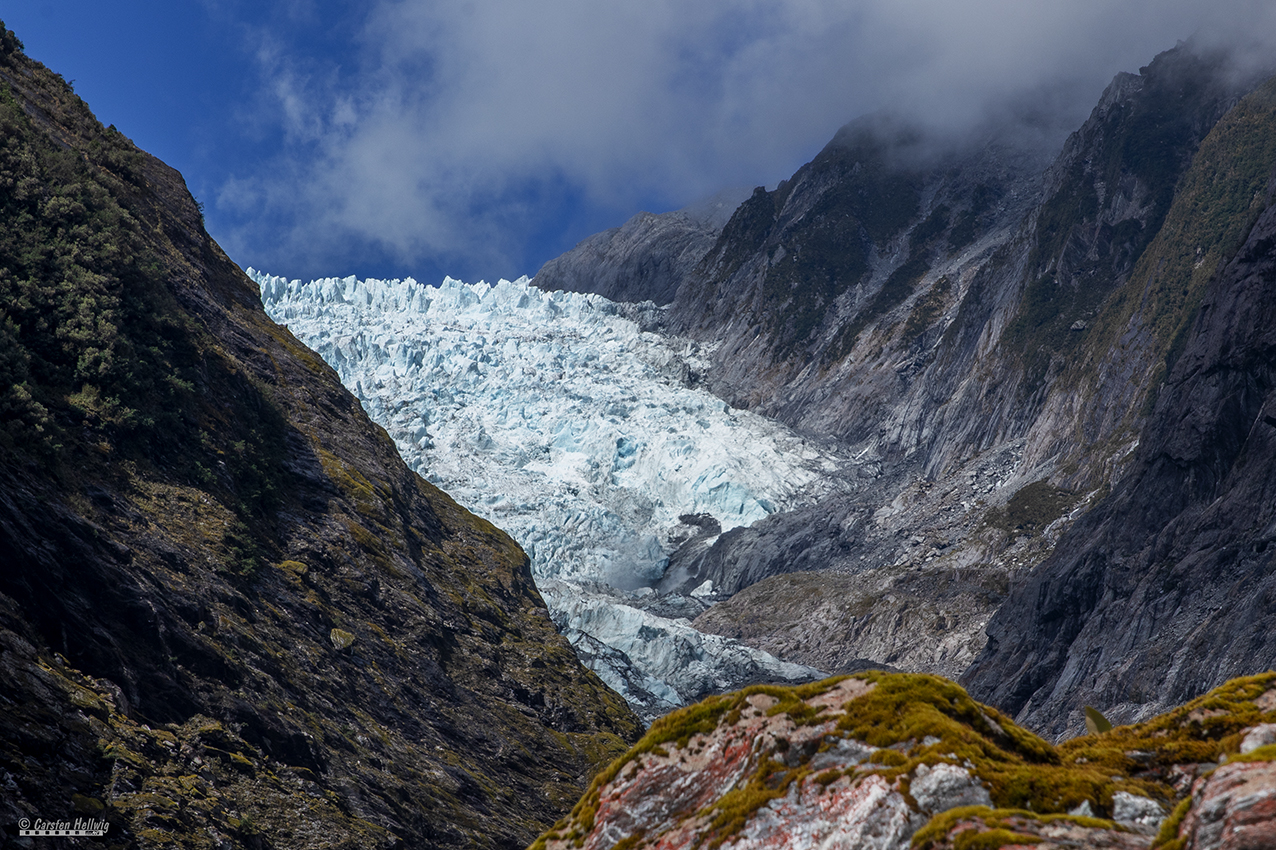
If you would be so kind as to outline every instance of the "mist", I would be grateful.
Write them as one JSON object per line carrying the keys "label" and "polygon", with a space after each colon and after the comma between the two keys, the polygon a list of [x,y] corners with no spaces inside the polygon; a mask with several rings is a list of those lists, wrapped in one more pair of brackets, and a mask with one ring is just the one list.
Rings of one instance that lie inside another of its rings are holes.
{"label": "mist", "polygon": [[596,230],[617,225],[637,211],[676,209],[724,187],[775,184],[812,157],[848,120],[885,109],[942,137],[957,139],[992,121],[1017,121],[1037,135],[1036,143],[1057,146],[1086,116],[1113,75],[1135,71],[1183,38],[1211,47],[1234,45],[1241,65],[1265,64],[1271,56],[1276,10],[1253,0],[1149,0],[1025,3],[1008,0],[708,0],[702,3],[491,0],[481,4],[419,0],[383,0],[352,21],[347,47],[326,58],[305,54],[269,28],[248,32],[245,39],[261,76],[257,99],[245,107],[244,121],[283,140],[274,156],[226,178],[210,203],[210,228],[239,262],[297,277],[377,271],[430,277],[444,272],[474,280],[533,273],[540,264]]}

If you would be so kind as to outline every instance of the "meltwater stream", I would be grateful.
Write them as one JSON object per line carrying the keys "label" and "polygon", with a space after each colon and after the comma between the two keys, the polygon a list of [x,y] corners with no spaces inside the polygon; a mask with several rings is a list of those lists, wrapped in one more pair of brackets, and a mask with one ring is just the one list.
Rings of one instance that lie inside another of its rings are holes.
{"label": "meltwater stream", "polygon": [[437,288],[411,280],[324,279],[303,283],[250,270],[269,315],[326,359],[371,416],[389,432],[409,466],[467,507],[510,533],[529,553],[534,577],[556,620],[586,662],[648,719],[708,693],[758,679],[805,679],[818,673],[719,636],[699,633],[686,620],[659,617],[643,609],[675,546],[712,516],[724,531],[809,503],[836,486],[844,460],[765,417],[732,408],[688,379],[706,366],[696,345],[643,331],[614,303],[595,295],[540,291],[528,280],[468,284],[448,278]]}

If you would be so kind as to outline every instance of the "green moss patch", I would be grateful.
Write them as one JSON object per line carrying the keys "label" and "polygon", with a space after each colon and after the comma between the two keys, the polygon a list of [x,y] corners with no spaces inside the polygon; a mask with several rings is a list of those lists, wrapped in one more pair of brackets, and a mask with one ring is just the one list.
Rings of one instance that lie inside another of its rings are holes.
{"label": "green moss patch", "polygon": [[[1110,812],[1117,790],[1173,804],[1176,792],[1165,780],[1167,766],[1229,758],[1276,759],[1276,746],[1260,748],[1244,757],[1237,756],[1242,729],[1276,719],[1263,695],[1276,686],[1276,673],[1235,680],[1186,705],[1137,726],[1117,728],[1055,746],[1020,727],[996,709],[976,702],[957,684],[936,676],[869,671],[795,687],[760,685],[684,708],[659,720],[640,743],[602,772],[573,812],[534,846],[558,839],[581,847],[594,827],[603,790],[645,753],[674,759],[700,735],[711,735],[752,718],[785,716],[797,728],[833,722],[834,733],[799,753],[789,741],[778,737],[773,749],[760,752],[748,777],[694,815],[702,824],[697,845],[712,848],[727,844],[758,810],[807,780],[823,790],[842,779],[877,775],[915,805],[908,788],[920,765],[951,764],[966,769],[987,788],[995,807],[963,807],[939,814],[913,836],[913,847],[989,848],[1037,842],[1034,825],[1063,821],[1088,829],[1120,829],[1112,820],[1066,814],[1086,802],[1099,814]],[[831,749],[841,737],[875,748],[866,762],[845,768],[810,770],[812,755]],[[825,695],[850,678],[874,685],[838,706]],[[1163,830],[1166,848],[1177,837]]]}
{"label": "green moss patch", "polygon": [[1038,533],[1067,512],[1077,499],[1076,494],[1052,485],[1044,478],[1024,486],[1011,497],[1005,506],[989,510],[984,520],[985,526],[997,528],[1011,535]]}

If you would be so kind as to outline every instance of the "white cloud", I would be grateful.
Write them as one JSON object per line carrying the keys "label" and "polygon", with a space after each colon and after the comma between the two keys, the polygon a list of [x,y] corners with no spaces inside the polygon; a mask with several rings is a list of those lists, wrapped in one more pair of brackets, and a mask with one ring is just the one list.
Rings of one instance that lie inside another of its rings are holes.
{"label": "white cloud", "polygon": [[612,209],[623,219],[644,198],[678,205],[727,185],[771,182],[787,176],[848,120],[867,111],[889,107],[942,127],[961,129],[1008,99],[1027,96],[1053,81],[1066,80],[1070,122],[1079,121],[1112,74],[1144,65],[1157,53],[1208,24],[1212,39],[1233,39],[1239,22],[1272,15],[1270,4],[1245,0],[1078,0],[1039,2],[1024,0],[628,0],[381,0],[362,22],[353,63],[289,56],[265,33],[257,54],[279,132],[286,134],[285,157],[259,174],[241,175],[227,184],[217,203],[259,208],[289,223],[284,234],[241,231],[231,236],[244,253],[317,258],[342,239],[379,246],[406,265],[432,255],[502,275],[527,260],[527,239],[546,207],[535,194],[551,184],[574,191],[585,205]]}

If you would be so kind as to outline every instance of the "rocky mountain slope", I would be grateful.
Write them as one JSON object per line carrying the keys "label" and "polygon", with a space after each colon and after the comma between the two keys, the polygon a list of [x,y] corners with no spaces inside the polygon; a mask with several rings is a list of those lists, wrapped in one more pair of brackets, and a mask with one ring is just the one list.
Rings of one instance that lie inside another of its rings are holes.
{"label": "rocky mountain slope", "polygon": [[[1118,488],[1132,495],[1154,441],[1162,444],[1192,399],[1231,397],[1202,388],[1219,379],[1209,366],[1182,373],[1184,352],[1200,342],[1199,306],[1242,284],[1225,272],[1245,242],[1268,200],[1276,169],[1270,83],[1183,43],[1134,74],[1120,74],[1047,168],[1039,152],[990,143],[955,149],[883,119],[849,124],[819,156],[771,193],[759,188],[738,210],[662,314],[663,328],[713,350],[704,382],[729,402],[776,417],[804,433],[841,439],[858,463],[846,490],[815,505],[721,535],[712,545],[674,554],[678,591],[707,580],[736,595],[697,618],[695,625],[827,670],[852,669],[863,659],[957,677],[985,647],[985,626],[995,610],[1000,648],[989,646],[974,691],[1058,732],[1081,727],[1078,703],[1067,695],[1085,679],[1095,701],[1127,718],[1163,709],[1239,673],[1248,647],[1252,672],[1272,664],[1271,647],[1238,632],[1234,656],[1195,650],[1177,686],[1153,686],[1192,629],[1236,615],[1246,631],[1267,608],[1246,590],[1216,591],[1187,549],[1170,550],[1158,524],[1235,490],[1236,505],[1260,492],[1265,445],[1232,436],[1260,418],[1267,366],[1245,366],[1245,410],[1226,426],[1190,420],[1182,428],[1214,427],[1225,449],[1198,434],[1214,488],[1168,498],[1183,481],[1205,482],[1200,472],[1164,482],[1112,518],[1110,545],[1067,530]],[[1093,631],[1084,648],[1139,646],[1138,675],[1105,677],[1097,660],[1058,680],[1082,656],[1066,654],[1085,621]],[[1217,513],[1206,551],[1250,548],[1265,536],[1265,512]],[[1115,602],[1138,582],[1135,553],[1144,567],[1169,556],[1183,588],[1155,603],[1150,584],[1136,603]],[[1088,556],[1086,571],[1062,555],[1027,585],[1029,573],[1060,547],[1106,546]],[[1252,478],[1226,476],[1241,444],[1254,451]],[[1264,547],[1242,573],[1258,581],[1269,561]],[[1141,637],[1112,636],[1135,621]],[[1247,364],[1267,357],[1256,338]]]}
{"label": "rocky mountain slope", "polygon": [[[1112,706],[1121,719],[1138,719],[1152,706],[1173,704],[1223,677],[1253,670],[1276,660],[1276,488],[1276,270],[1276,178],[1253,201],[1262,212],[1226,265],[1208,279],[1138,446],[1130,470],[1110,495],[1062,538],[1053,556],[1014,590],[989,626],[989,646],[966,677],[972,691],[1018,714],[1035,727],[1057,731],[1065,727],[1064,699]],[[1240,136],[1269,163],[1276,154],[1276,85],[1269,84],[1243,104],[1225,130],[1232,135],[1201,148],[1199,169],[1236,166]],[[1193,192],[1190,176],[1183,193]]]}
{"label": "rocky mountain slope", "polygon": [[650,301],[657,305],[666,305],[673,301],[682,282],[713,246],[724,226],[747,193],[725,189],[702,202],[680,210],[662,214],[638,213],[620,227],[603,231],[584,240],[570,251],[545,263],[535,275],[538,287],[546,291],[563,291],[599,294],[611,300],[633,302]]}
{"label": "rocky mountain slope", "polygon": [[932,676],[873,672],[791,688],[760,686],[702,702],[661,719],[638,744],[601,774],[570,814],[539,839],[533,850],[628,848],[856,848],[860,850],[968,850],[1007,847],[1144,850],[1256,850],[1276,843],[1276,673],[1233,680],[1194,701],[1144,723],[1076,738],[1056,747],[1025,730],[992,707],[975,702],[954,683]]}
{"label": "rocky mountain slope", "polygon": [[112,847],[521,847],[567,809],[595,771],[642,731],[624,702],[577,662],[534,587],[525,554],[505,535],[408,470],[384,431],[372,424],[329,367],[263,313],[256,288],[209,238],[181,176],[99,122],[59,77],[24,56],[14,35],[0,27],[0,563],[0,820],[7,842],[20,819],[106,818]]}

